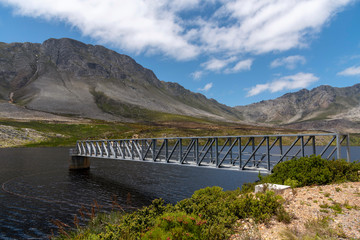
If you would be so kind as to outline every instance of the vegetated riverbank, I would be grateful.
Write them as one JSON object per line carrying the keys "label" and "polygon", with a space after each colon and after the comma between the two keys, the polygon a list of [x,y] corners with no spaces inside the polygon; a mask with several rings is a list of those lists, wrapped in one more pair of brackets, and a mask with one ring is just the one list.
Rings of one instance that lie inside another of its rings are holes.
{"label": "vegetated riverbank", "polygon": [[0,120],[0,147],[46,147],[69,146],[74,146],[77,140],[88,139],[116,139],[139,138],[172,137],[207,136],[224,136],[247,135],[272,134],[281,134],[298,133],[299,131],[280,128],[273,128],[261,126],[254,126],[234,123],[222,122],[218,122],[190,117],[181,116],[176,119],[164,119],[155,123],[153,122],[134,123],[118,122],[110,122],[91,120],[82,120],[68,122],[46,121],[21,121],[5,119]]}
{"label": "vegetated riverbank", "polygon": [[[27,120],[0,119],[0,147],[46,147],[69,146],[74,146],[77,140],[90,139],[88,140],[107,139],[149,138],[174,137],[211,136],[228,136],[251,135],[291,134],[320,133],[317,131],[302,131],[290,129],[265,127],[266,126],[255,126],[235,123],[223,122],[219,122],[182,116],[175,119],[164,119],[155,123],[153,122],[134,123],[120,122],[108,122],[102,121],[81,119],[65,122],[61,121]],[[350,137],[350,144],[356,146],[360,145],[360,135],[352,134]],[[317,138],[317,144],[326,143],[330,140],[325,139]],[[290,140],[283,138],[283,144],[291,144]]]}
{"label": "vegetated riverbank", "polygon": [[[109,214],[102,214],[97,217],[92,216],[89,226],[85,228],[78,227],[75,232],[66,232],[63,226],[59,226],[62,234],[58,239],[230,239],[336,239],[340,238],[344,239],[359,238],[359,222],[348,223],[352,217],[358,217],[360,213],[359,199],[360,193],[359,173],[360,169],[360,163],[349,163],[342,160],[324,160],[317,156],[312,156],[290,160],[275,166],[273,173],[261,179],[259,183],[269,183],[288,184],[294,187],[279,195],[271,191],[254,194],[253,190],[256,183],[246,184],[241,190],[229,191],[224,192],[218,187],[207,188],[196,191],[191,198],[185,199],[174,205],[165,205],[162,200],[154,200],[151,205],[130,213],[116,212]],[[341,181],[343,184],[330,185]]]}

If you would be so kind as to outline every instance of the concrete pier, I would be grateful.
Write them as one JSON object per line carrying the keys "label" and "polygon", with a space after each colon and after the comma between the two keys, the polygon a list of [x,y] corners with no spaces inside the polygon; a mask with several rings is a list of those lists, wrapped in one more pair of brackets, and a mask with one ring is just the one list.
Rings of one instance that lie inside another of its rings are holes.
{"label": "concrete pier", "polygon": [[78,156],[74,155],[76,156],[70,156],[69,164],[69,168],[70,170],[74,170],[89,169],[90,167],[90,161],[89,157],[85,156]]}

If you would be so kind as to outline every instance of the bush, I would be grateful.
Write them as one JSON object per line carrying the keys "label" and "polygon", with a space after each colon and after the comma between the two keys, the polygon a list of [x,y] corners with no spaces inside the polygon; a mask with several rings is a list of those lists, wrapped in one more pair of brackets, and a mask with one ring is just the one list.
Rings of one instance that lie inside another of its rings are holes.
{"label": "bush", "polygon": [[156,218],[160,216],[164,213],[173,211],[173,205],[164,205],[164,200],[160,199],[155,199],[150,206],[142,208],[138,210],[131,213],[125,214],[121,222],[118,226],[121,230],[122,235],[130,236],[130,238],[138,238],[150,228],[155,224]]}
{"label": "bush", "polygon": [[230,191],[223,192],[221,187],[209,187],[199,190],[194,193],[191,198],[183,200],[176,204],[175,209],[186,212],[188,214],[195,214],[208,222],[203,227],[203,232],[202,236],[205,239],[227,239],[233,232],[233,225],[238,219],[251,218],[258,222],[266,222],[273,216],[279,214],[285,214],[281,202],[281,197],[276,195],[272,192],[253,194],[241,194],[240,190]]}
{"label": "bush", "polygon": [[179,202],[175,207],[180,210],[184,211],[189,214],[193,213],[199,215],[205,219],[209,221],[216,224],[220,222],[225,222],[225,223],[233,221],[233,215],[229,208],[231,204],[236,198],[240,194],[239,191],[230,191],[224,192],[222,188],[218,187],[206,187],[206,188],[195,191],[191,198],[186,199]]}
{"label": "bush", "polygon": [[328,160],[323,159],[319,156],[313,156],[309,157],[304,157],[283,162],[275,166],[271,175],[269,175],[268,180],[273,183],[283,184],[288,180],[296,180],[299,184],[299,186],[304,186],[316,184],[321,185],[326,184],[331,182],[332,178],[332,174],[328,166]]}
{"label": "bush", "polygon": [[195,215],[188,215],[184,212],[175,212],[173,213],[166,213],[156,218],[155,226],[148,231],[144,235],[141,239],[193,239],[202,239],[202,226],[207,222],[201,219]]}
{"label": "bush", "polygon": [[319,156],[313,155],[309,157],[303,157],[296,159],[294,159],[280,163],[275,166],[271,175],[263,178],[261,182],[265,182],[289,185],[293,187],[297,187],[313,185],[324,185],[334,183],[349,181],[359,181],[358,172],[360,169],[360,163],[349,163],[344,160],[329,160],[323,159]]}
{"label": "bush", "polygon": [[289,179],[291,178],[287,179],[284,183],[284,185],[287,185],[291,187],[291,188],[295,188],[299,186],[300,186],[300,185],[299,181],[298,181],[294,179]]}
{"label": "bush", "polygon": [[233,204],[233,210],[236,216],[241,219],[244,218],[251,218],[255,220],[255,222],[265,222],[269,220],[273,215],[277,215],[278,212],[283,210],[282,204],[282,196],[276,195],[272,191],[268,191],[264,193],[257,193],[256,195],[252,194],[245,194],[240,196]]}
{"label": "bush", "polygon": [[179,202],[175,206],[169,205],[165,205],[163,200],[154,200],[151,205],[130,213],[125,213],[119,216],[115,221],[109,222],[105,222],[103,217],[101,221],[91,221],[99,223],[97,226],[90,226],[85,229],[78,229],[77,235],[72,234],[75,239],[227,239],[234,233],[233,229],[237,219],[252,218],[257,222],[266,222],[273,216],[278,216],[278,219],[286,219],[287,215],[281,203],[281,197],[277,196],[272,192],[253,194],[241,194],[239,190],[224,192],[222,188],[218,187],[208,187],[194,192],[191,198],[185,199]]}
{"label": "bush", "polygon": [[359,178],[358,171],[360,171],[360,163],[358,162],[349,163],[344,160],[331,160],[333,161],[329,161],[329,165],[328,165],[330,170],[333,174],[333,182],[344,182],[349,181],[353,182],[358,181],[360,180]]}

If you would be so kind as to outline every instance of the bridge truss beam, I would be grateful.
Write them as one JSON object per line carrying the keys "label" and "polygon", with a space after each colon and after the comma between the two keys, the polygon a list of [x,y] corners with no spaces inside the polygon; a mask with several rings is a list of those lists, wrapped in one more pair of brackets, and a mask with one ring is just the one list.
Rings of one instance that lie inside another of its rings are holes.
{"label": "bridge truss beam", "polygon": [[329,133],[327,134],[307,134],[267,135],[235,136],[201,137],[128,139],[104,140],[83,140],[77,141],[76,148],[72,150],[72,155],[99,158],[106,158],[122,160],[127,160],[187,165],[217,168],[226,168],[244,170],[271,171],[274,166],[282,161],[302,156],[313,155],[319,154],[321,157],[329,159],[334,158],[341,158],[341,147],[345,147],[347,161],[350,161],[349,134]]}

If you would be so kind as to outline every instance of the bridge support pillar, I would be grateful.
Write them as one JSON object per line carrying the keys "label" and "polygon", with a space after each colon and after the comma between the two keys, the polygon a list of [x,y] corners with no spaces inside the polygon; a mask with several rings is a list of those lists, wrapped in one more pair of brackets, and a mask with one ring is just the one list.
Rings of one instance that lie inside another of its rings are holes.
{"label": "bridge support pillar", "polygon": [[90,158],[89,158],[85,156],[79,156],[73,155],[75,156],[71,156],[69,162],[69,168],[70,170],[74,170],[89,169],[90,167]]}

